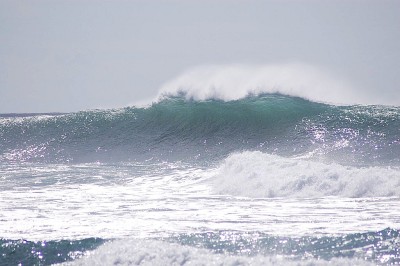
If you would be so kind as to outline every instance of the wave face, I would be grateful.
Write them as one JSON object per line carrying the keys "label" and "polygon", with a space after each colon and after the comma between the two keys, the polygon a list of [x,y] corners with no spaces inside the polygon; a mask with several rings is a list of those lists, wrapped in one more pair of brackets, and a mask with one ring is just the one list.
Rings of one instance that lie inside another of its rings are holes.
{"label": "wave face", "polygon": [[202,162],[211,162],[225,157],[232,152],[240,150],[257,150],[284,156],[305,156],[336,161],[340,163],[355,165],[400,165],[400,108],[383,106],[336,106],[312,102],[300,98],[275,94],[265,94],[260,96],[251,96],[238,100],[226,102],[217,100],[193,101],[180,97],[167,98],[146,108],[136,108],[132,107],[113,110],[97,110],[59,115],[1,116],[0,121],[0,160],[14,162],[67,162],[124,161],[150,159],[171,160],[175,159]]}

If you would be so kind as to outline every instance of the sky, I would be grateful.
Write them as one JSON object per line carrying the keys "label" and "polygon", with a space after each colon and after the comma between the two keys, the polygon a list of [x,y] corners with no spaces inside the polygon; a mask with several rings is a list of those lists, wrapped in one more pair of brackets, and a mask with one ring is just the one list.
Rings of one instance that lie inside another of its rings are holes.
{"label": "sky", "polygon": [[84,0],[0,0],[0,113],[67,112],[98,108],[117,108],[150,101],[156,97],[165,84],[169,84],[192,69],[207,66],[230,66],[234,65],[257,66],[272,66],[296,63],[311,66],[322,71],[337,81],[345,83],[352,94],[361,96],[359,101],[374,104],[400,105],[400,1],[374,0],[276,0],[272,1],[240,0],[146,0],[116,1]]}

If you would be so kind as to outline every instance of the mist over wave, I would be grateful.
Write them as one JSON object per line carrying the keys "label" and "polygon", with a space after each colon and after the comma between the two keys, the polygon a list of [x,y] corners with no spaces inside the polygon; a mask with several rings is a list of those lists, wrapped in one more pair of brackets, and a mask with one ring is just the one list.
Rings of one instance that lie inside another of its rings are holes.
{"label": "mist over wave", "polygon": [[255,65],[218,65],[202,66],[196,67],[185,72],[176,78],[164,84],[159,93],[158,97],[183,95],[186,99],[201,100],[217,99],[225,101],[229,101],[242,99],[250,95],[258,95],[266,93],[278,93],[291,96],[300,97],[314,101],[319,102],[341,104],[373,104],[375,99],[368,99],[365,93],[358,93],[351,85],[344,81],[329,75],[319,68],[309,65],[301,63],[289,63],[287,64]]}

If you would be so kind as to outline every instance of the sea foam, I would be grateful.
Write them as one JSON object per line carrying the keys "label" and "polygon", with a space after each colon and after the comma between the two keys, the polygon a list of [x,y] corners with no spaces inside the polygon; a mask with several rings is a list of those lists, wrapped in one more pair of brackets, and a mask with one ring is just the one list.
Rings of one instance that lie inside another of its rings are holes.
{"label": "sea foam", "polygon": [[345,166],[335,163],[325,163],[296,158],[286,158],[257,151],[244,151],[246,152],[233,153],[224,160],[218,168],[218,172],[212,181],[216,192],[220,194],[228,194],[237,196],[258,197],[292,197],[305,198],[331,196],[352,197],[381,197],[400,196],[400,171],[398,168],[382,167],[368,167],[360,168]]}
{"label": "sea foam", "polygon": [[156,240],[141,240],[131,239],[129,240],[118,240],[111,242],[105,244],[84,258],[64,264],[65,265],[233,265],[313,265],[317,266],[322,265],[372,265],[371,263],[358,259],[335,258],[330,261],[312,259],[300,261],[291,260],[276,256],[265,256],[259,255],[250,257],[225,254],[217,254],[205,249],[192,247]]}

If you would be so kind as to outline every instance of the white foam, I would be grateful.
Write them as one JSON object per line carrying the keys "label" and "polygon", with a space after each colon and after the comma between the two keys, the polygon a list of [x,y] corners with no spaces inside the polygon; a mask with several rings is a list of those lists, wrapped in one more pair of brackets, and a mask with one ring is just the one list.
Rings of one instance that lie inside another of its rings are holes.
{"label": "white foam", "polygon": [[241,153],[234,153],[224,160],[218,169],[218,173],[212,181],[216,192],[220,194],[226,194],[238,196],[259,197],[293,197],[306,198],[327,196],[360,197],[400,196],[400,169],[379,167],[358,168],[352,167],[347,167],[334,163],[328,164],[297,158],[285,158],[256,151],[252,152],[246,151]]}
{"label": "white foam", "polygon": [[224,254],[217,254],[205,249],[183,246],[178,244],[152,240],[138,240],[132,239],[130,240],[118,240],[105,244],[84,258],[64,264],[65,265],[160,265],[290,265],[369,265],[373,264],[357,259],[334,259],[330,261],[318,260],[312,259],[308,260],[296,261],[282,258],[277,256],[271,257],[259,255],[253,257]]}
{"label": "white foam", "polygon": [[164,84],[159,93],[158,98],[162,98],[165,96],[174,96],[183,94],[187,99],[200,100],[217,99],[226,101],[237,100],[245,97],[251,94],[256,95],[264,93],[279,93],[294,96],[301,97],[315,101],[322,102],[346,104],[361,103],[370,103],[367,99],[363,99],[363,95],[357,94],[350,85],[343,81],[328,75],[319,68],[305,64],[297,63],[289,64],[257,65],[233,65],[201,66],[191,69],[174,79]]}

